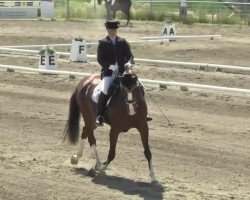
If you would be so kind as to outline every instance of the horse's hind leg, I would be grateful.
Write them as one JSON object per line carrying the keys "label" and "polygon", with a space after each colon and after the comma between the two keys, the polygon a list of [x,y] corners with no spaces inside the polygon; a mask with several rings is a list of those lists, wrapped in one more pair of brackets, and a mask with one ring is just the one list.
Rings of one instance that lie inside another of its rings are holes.
{"label": "horse's hind leg", "polygon": [[151,183],[156,183],[158,182],[156,178],[155,177],[155,176],[152,163],[152,156],[148,142],[148,126],[146,122],[145,123],[145,124],[139,127],[138,130],[140,132],[141,138],[143,145],[144,149],[144,153],[146,158],[147,159],[150,172]]}
{"label": "horse's hind leg", "polygon": [[87,135],[86,128],[84,125],[81,137],[79,144],[79,148],[77,153],[73,155],[72,154],[71,160],[71,164],[77,164],[80,158],[80,156],[81,158],[83,153],[84,147],[85,142],[87,138]]}
{"label": "horse's hind leg", "polygon": [[128,10],[129,11],[125,12],[127,16],[127,25],[131,24],[130,23],[130,11]]}

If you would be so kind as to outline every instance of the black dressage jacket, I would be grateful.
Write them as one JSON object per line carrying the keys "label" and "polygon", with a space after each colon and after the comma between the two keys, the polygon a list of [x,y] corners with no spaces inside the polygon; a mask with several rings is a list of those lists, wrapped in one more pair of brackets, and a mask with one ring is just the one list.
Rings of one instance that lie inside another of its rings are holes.
{"label": "black dressage jacket", "polygon": [[97,59],[98,63],[102,66],[101,73],[101,77],[107,76],[111,76],[113,71],[109,69],[110,65],[115,65],[116,61],[118,63],[119,69],[119,74],[121,75],[124,71],[124,65],[128,62],[134,63],[134,57],[130,49],[130,47],[127,41],[123,38],[121,38],[117,36],[116,39],[115,46],[112,42],[108,35],[107,37],[99,41],[97,52]]}

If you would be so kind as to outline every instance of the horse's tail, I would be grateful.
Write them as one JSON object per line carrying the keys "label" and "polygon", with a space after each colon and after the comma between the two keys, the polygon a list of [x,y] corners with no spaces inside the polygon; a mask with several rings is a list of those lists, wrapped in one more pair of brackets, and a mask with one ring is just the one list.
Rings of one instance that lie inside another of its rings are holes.
{"label": "horse's tail", "polygon": [[67,136],[69,142],[72,144],[76,144],[78,142],[79,136],[79,125],[80,113],[79,106],[77,102],[77,89],[72,95],[70,99],[69,113],[68,120],[66,124],[64,132],[64,136],[63,139],[65,140]]}

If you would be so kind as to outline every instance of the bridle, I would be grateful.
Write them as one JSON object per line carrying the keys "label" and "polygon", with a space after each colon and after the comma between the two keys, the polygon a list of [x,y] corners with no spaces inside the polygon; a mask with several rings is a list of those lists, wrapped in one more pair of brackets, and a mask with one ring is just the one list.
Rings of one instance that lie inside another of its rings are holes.
{"label": "bridle", "polygon": [[124,90],[127,95],[125,98],[125,102],[127,106],[128,112],[131,115],[135,115],[133,114],[137,113],[137,107],[138,107],[136,99],[133,94],[134,94],[134,90],[139,86],[139,82],[137,80],[135,85],[134,85],[129,89],[123,84],[121,80],[120,81],[120,86],[122,90]]}

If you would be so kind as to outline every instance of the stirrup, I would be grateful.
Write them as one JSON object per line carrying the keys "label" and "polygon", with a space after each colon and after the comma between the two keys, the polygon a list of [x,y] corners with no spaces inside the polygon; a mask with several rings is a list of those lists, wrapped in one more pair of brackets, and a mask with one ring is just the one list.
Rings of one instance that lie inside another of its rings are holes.
{"label": "stirrup", "polygon": [[148,116],[147,117],[147,121],[152,121],[154,119]]}
{"label": "stirrup", "polygon": [[96,118],[96,126],[103,126],[104,117],[100,115]]}

